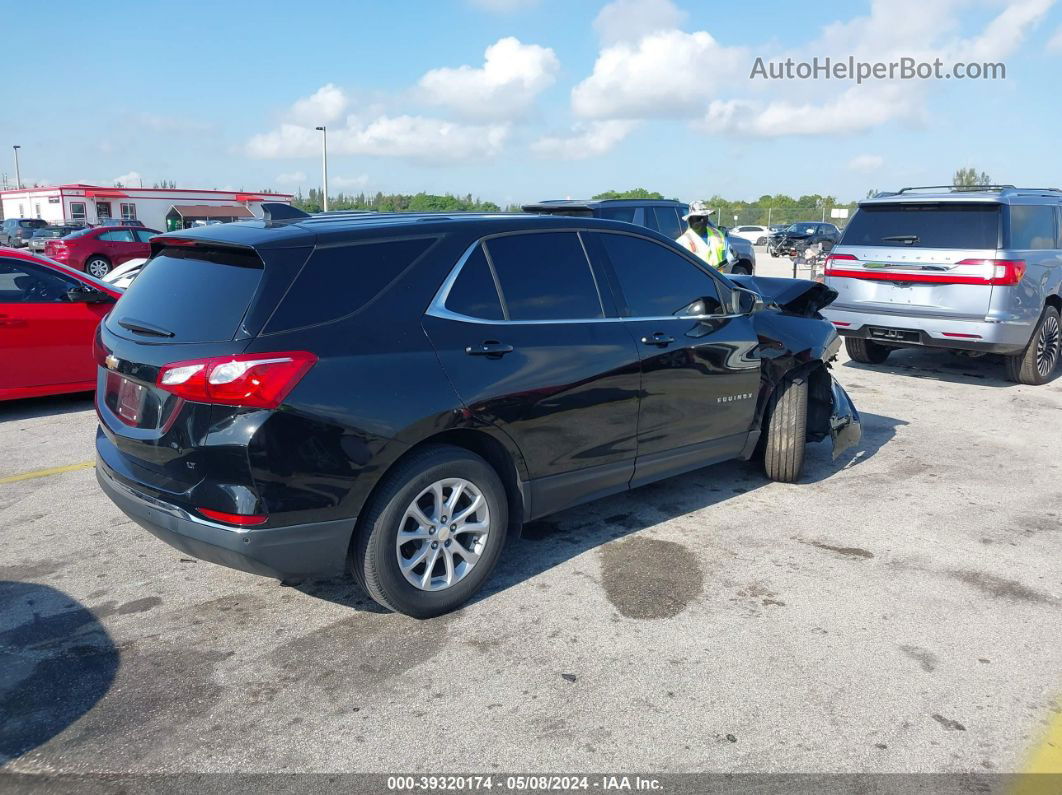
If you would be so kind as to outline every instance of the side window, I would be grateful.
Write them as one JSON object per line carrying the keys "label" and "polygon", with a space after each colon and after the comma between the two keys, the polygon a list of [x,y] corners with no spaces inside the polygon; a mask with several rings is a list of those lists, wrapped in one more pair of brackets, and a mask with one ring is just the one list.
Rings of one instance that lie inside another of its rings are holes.
{"label": "side window", "polygon": [[503,320],[503,312],[496,286],[481,245],[477,245],[462,267],[457,279],[452,286],[445,305],[450,311],[470,317],[494,320]]}
{"label": "side window", "polygon": [[78,284],[73,280],[69,280],[31,264],[15,260],[0,260],[0,303],[57,303],[66,301],[66,292]]}
{"label": "side window", "polygon": [[1036,250],[1053,249],[1057,244],[1056,213],[1051,205],[1011,205],[1010,210],[1010,241],[1009,248],[1019,250]]}
{"label": "side window", "polygon": [[574,232],[511,234],[488,240],[487,247],[510,319],[515,320],[566,320],[602,318],[603,312],[595,281],[578,235]]}
{"label": "side window", "polygon": [[671,207],[655,207],[651,208],[647,208],[647,213],[651,211],[655,214],[657,224],[656,227],[662,234],[672,239],[676,239],[682,234],[681,225],[676,211]]}
{"label": "side window", "polygon": [[149,242],[152,238],[158,234],[158,233],[152,230],[144,229],[138,229],[133,231],[139,242]]}
{"label": "side window", "polygon": [[315,249],[268,322],[266,334],[334,321],[358,311],[388,289],[435,242],[436,238],[415,238],[343,245]]}
{"label": "side window", "polygon": [[124,229],[122,230],[113,230],[104,232],[99,235],[99,239],[108,242],[134,242],[132,230]]}
{"label": "side window", "polygon": [[78,222],[85,222],[87,215],[85,202],[71,202],[70,205],[71,220]]}
{"label": "side window", "polygon": [[624,207],[610,207],[602,208],[599,212],[599,217],[606,219],[634,223],[636,207],[632,206],[626,206]]}
{"label": "side window", "polygon": [[680,255],[655,242],[628,235],[600,233],[599,237],[609,258],[619,286],[626,300],[629,317],[665,317],[684,313],[692,302],[705,299],[707,314],[725,314],[716,280],[703,270]]}

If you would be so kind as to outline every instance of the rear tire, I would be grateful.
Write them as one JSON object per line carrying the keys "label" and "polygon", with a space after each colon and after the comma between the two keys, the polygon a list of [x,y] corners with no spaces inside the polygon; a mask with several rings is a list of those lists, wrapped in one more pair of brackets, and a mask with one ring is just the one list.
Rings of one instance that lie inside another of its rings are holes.
{"label": "rear tire", "polygon": [[[494,469],[482,458],[462,448],[448,445],[429,445],[416,452],[386,475],[362,517],[353,543],[351,561],[352,573],[369,595],[385,608],[421,619],[437,616],[458,608],[480,589],[496,564],[505,543],[508,521],[508,508],[505,489]],[[478,525],[485,518],[486,531],[478,548],[479,530],[452,532],[457,517],[469,507],[468,495],[475,493],[483,500],[468,526]],[[434,501],[432,494],[435,485],[462,482],[466,502],[450,517],[434,508],[447,505],[457,486],[440,486],[444,500]],[[414,505],[421,506],[421,515],[432,521],[427,525],[409,514]],[[409,566],[423,550],[431,562]],[[399,531],[419,533],[408,537],[412,540],[400,544]],[[457,577],[451,585],[441,581]],[[404,571],[399,559],[408,561]]]}
{"label": "rear tire", "polygon": [[1054,306],[1046,306],[1027,347],[1020,353],[1004,357],[1007,377],[1010,381],[1027,385],[1042,385],[1050,379],[1062,355],[1062,335],[1059,311]]}
{"label": "rear tire", "polygon": [[845,337],[844,343],[847,354],[853,360],[861,363],[878,364],[885,362],[891,352],[890,348],[870,340],[853,337]]}
{"label": "rear tire", "polygon": [[752,275],[752,268],[748,261],[742,260],[732,266],[731,273],[735,275]]}
{"label": "rear tire", "polygon": [[85,272],[97,278],[101,278],[108,273],[109,273],[112,267],[110,262],[106,257],[99,255],[94,255],[85,262]]}
{"label": "rear tire", "polygon": [[778,386],[769,404],[764,453],[764,469],[768,479],[790,483],[796,482],[802,471],[805,455],[807,432],[807,411],[808,383],[806,379],[791,380],[787,379]]}

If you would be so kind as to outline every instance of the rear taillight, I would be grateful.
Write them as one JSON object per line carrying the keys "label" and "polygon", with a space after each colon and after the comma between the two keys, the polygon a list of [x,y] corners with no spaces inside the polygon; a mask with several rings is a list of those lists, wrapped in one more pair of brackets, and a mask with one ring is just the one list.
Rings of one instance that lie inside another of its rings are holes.
{"label": "rear taillight", "polygon": [[161,367],[156,382],[160,388],[189,401],[196,402],[271,409],[278,407],[305,374],[318,360],[314,354],[303,351],[288,351],[275,353],[258,353],[175,362]]}
{"label": "rear taillight", "polygon": [[834,263],[841,261],[857,261],[850,255],[831,255],[826,262],[824,272],[826,276],[860,279],[864,280],[915,283],[1011,286],[1018,284],[1024,276],[1027,264],[1022,260],[968,259],[957,262],[947,271],[922,270],[918,272],[889,270],[847,268]]}
{"label": "rear taillight", "polygon": [[1026,263],[1022,260],[974,259],[966,259],[957,263],[958,266],[979,269],[984,275],[985,283],[1001,286],[1012,286],[1018,284],[1022,279],[1026,270]]}
{"label": "rear taillight", "polygon": [[831,267],[834,262],[839,261],[849,261],[854,262],[858,260],[855,256],[847,254],[835,254],[831,253],[827,257],[824,264],[824,275],[831,275]]}
{"label": "rear taillight", "polygon": [[197,512],[206,518],[211,520],[239,526],[253,526],[265,523],[268,519],[268,515],[257,514],[253,515],[239,514],[233,514],[200,507],[196,508]]}

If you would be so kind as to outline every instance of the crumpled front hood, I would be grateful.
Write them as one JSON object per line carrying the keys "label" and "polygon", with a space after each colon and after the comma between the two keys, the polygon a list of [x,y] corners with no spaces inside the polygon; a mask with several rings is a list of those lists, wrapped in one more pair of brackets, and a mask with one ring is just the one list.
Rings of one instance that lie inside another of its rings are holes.
{"label": "crumpled front hood", "polygon": [[837,291],[821,283],[803,279],[781,278],[754,276],[735,275],[728,277],[740,286],[758,292],[769,305],[774,304],[783,311],[803,316],[811,317],[834,301],[838,295]]}

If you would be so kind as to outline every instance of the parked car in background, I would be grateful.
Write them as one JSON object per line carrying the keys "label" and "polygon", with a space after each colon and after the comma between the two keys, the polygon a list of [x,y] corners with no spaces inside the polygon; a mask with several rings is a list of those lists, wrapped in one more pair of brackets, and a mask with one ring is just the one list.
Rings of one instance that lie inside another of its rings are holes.
{"label": "parked car in background", "polygon": [[96,363],[92,353],[92,345],[98,322],[110,309],[122,291],[66,266],[20,250],[0,248],[0,400],[91,390],[96,385]]}
{"label": "parked car in background", "polygon": [[770,236],[767,241],[768,251],[772,256],[785,256],[790,254],[793,250],[800,251],[811,245],[821,246],[825,243],[827,248],[833,246],[841,237],[840,231],[834,224],[830,223],[809,221],[790,224],[780,231]]}
{"label": "parked car in background", "polygon": [[147,258],[150,254],[149,240],[160,231],[141,227],[96,226],[72,233],[61,239],[48,241],[45,248],[45,254],[52,259],[84,271],[97,278],[102,278],[114,267],[134,258]]}
{"label": "parked car in background", "polygon": [[47,221],[39,218],[9,218],[4,220],[0,229],[0,245],[18,248],[27,246],[35,230],[48,226]]}
{"label": "parked car in background", "polygon": [[58,239],[86,227],[80,224],[79,225],[49,225],[35,229],[29,241],[28,248],[35,253],[43,253],[48,241]]}
{"label": "parked car in background", "polygon": [[[605,199],[601,200],[549,200],[522,206],[523,211],[528,213],[582,217],[594,217],[630,223],[657,231],[673,240],[685,232],[687,226],[682,217],[688,212],[690,205],[672,200],[626,199]],[[723,270],[728,273],[752,275],[755,271],[755,253],[750,242],[739,237],[727,235],[727,262]]]}
{"label": "parked car in background", "polygon": [[837,453],[860,440],[859,415],[828,369],[841,340],[817,311],[834,297],[823,285],[806,281],[723,276],[659,232],[593,217],[566,218],[493,214],[309,215],[267,202],[263,219],[166,233],[152,241],[153,258],[99,328],[97,477],[105,493],[139,525],[187,554],[265,576],[300,578],[350,570],[369,594],[386,608],[423,618],[454,610],[480,589],[501,555],[507,534],[539,516],[721,461],[759,456],[769,477],[792,482],[800,475],[807,440],[832,439]]}
{"label": "parked car in background", "polygon": [[1035,386],[1050,380],[1062,355],[1062,191],[1055,189],[1023,189],[1012,186],[987,186],[982,189],[910,188],[864,200],[825,264],[825,282],[839,293],[827,315],[844,338],[849,355],[858,362],[883,363],[894,349],[903,347],[944,348],[970,355],[1003,354],[1008,379]]}
{"label": "parked car in background", "polygon": [[121,265],[115,267],[103,277],[103,281],[125,290],[139,274],[142,270],[148,258],[135,258],[125,262]]}
{"label": "parked car in background", "polygon": [[765,245],[771,231],[768,227],[757,225],[743,225],[730,228],[730,235],[742,238],[756,245]]}
{"label": "parked car in background", "polygon": [[117,218],[106,217],[99,219],[97,226],[119,226],[144,227],[143,222],[135,218]]}

